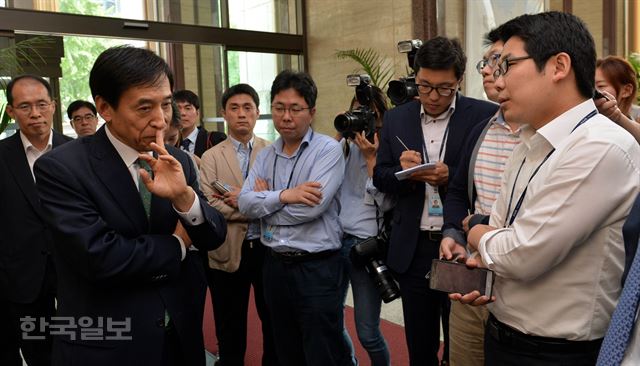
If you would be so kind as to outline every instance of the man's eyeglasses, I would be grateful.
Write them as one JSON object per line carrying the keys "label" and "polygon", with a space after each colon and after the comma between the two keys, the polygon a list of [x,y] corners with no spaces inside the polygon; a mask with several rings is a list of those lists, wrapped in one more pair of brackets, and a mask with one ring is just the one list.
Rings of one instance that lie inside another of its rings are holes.
{"label": "man's eyeglasses", "polygon": [[84,120],[85,121],[90,122],[94,121],[97,117],[95,115],[91,114],[87,114],[83,116],[77,116],[73,117],[72,121],[75,123],[79,123]]}
{"label": "man's eyeglasses", "polygon": [[500,54],[493,54],[487,58],[484,58],[479,61],[476,65],[476,69],[479,74],[482,74],[482,70],[487,66],[493,69],[495,68],[497,64],[500,57]]}
{"label": "man's eyeglasses", "polygon": [[434,89],[440,96],[447,97],[445,96],[450,96],[457,91],[457,87],[453,88],[447,87],[434,86],[426,83],[422,83],[420,84],[416,84],[418,89],[418,92],[422,94],[429,95]]}
{"label": "man's eyeglasses", "polygon": [[283,116],[288,110],[292,117],[296,117],[301,115],[304,110],[312,109],[309,107],[303,107],[295,104],[288,107],[286,107],[283,105],[272,105],[271,107],[272,115],[277,116]]}
{"label": "man's eyeglasses", "polygon": [[53,103],[47,102],[40,102],[33,104],[25,103],[21,104],[14,108],[23,114],[27,114],[31,112],[32,108],[36,108],[39,112],[43,112],[47,110],[51,105]]}
{"label": "man's eyeglasses", "polygon": [[500,62],[498,64],[493,73],[493,75],[494,79],[498,79],[500,76],[504,76],[508,71],[510,66],[516,61],[527,60],[525,59],[530,59],[533,57],[531,56],[523,56],[519,57],[514,57],[512,58],[506,57]]}

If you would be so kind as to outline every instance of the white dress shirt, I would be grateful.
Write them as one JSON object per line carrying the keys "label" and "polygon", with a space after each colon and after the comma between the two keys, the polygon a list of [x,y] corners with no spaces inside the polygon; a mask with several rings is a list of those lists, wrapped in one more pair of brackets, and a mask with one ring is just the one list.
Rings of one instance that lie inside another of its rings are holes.
{"label": "white dress shirt", "polygon": [[[454,96],[448,109],[437,117],[433,117],[426,114],[422,105],[420,114],[422,133],[428,159],[424,159],[425,162],[434,162],[443,161],[446,150],[446,140],[448,133],[448,126],[450,118],[455,111],[456,96]],[[429,202],[433,202],[432,193],[434,188],[425,182],[425,200],[420,225],[420,230],[427,231],[436,231],[441,230],[443,223],[443,216],[433,216],[429,214]],[[440,197],[441,205],[443,202],[442,196]],[[423,150],[419,153],[424,154]]]}
{"label": "white dress shirt", "polygon": [[[480,240],[479,251],[484,261],[497,275],[494,290],[496,301],[490,305],[491,312],[501,321],[527,334],[576,340],[593,340],[604,336],[621,290],[620,282],[625,256],[621,228],[639,191],[640,183],[640,147],[631,135],[599,113],[571,132],[580,120],[596,109],[591,98],[566,112],[536,131],[527,125],[521,133],[522,142],[515,150],[506,167],[499,196],[491,213],[490,225],[501,228],[487,233]],[[530,182],[521,208],[512,226],[508,226],[508,220],[531,175],[554,147],[553,153]],[[513,189],[516,176],[524,157],[526,158]],[[511,210],[507,209],[514,189]]]}
{"label": "white dress shirt", "polygon": [[[135,163],[139,156],[139,152],[120,141],[110,132],[108,124],[105,129],[107,137],[116,150],[127,167],[136,186],[139,191],[139,181],[140,179],[138,167]],[[196,193],[194,201],[189,211],[185,212],[178,211],[175,207],[173,207],[179,216],[190,226],[195,226],[204,222],[204,215],[200,206],[199,196]],[[186,255],[186,248],[182,238],[175,234],[172,235],[180,242],[182,254],[182,259],[184,259]],[[190,246],[188,250],[198,250],[194,246]],[[146,154],[152,155],[151,151]]]}
{"label": "white dress shirt", "polygon": [[200,130],[196,127],[189,135],[184,138],[185,140],[189,140],[190,142],[188,149],[189,150],[185,150],[185,149],[181,147],[182,150],[185,151],[189,152],[190,154],[194,154],[197,137],[199,131]]}
{"label": "white dress shirt", "polygon": [[52,150],[52,141],[53,133],[54,132],[50,131],[48,141],[48,143],[44,149],[42,150],[37,149],[28,139],[21,130],[19,133],[25,152],[26,157],[28,162],[31,173],[35,182],[35,177],[33,173],[33,167],[37,159],[41,156],[47,152]]}

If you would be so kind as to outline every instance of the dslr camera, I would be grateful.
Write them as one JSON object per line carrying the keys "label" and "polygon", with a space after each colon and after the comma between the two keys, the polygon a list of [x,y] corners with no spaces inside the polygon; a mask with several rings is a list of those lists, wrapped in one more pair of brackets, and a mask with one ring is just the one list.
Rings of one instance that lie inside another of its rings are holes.
{"label": "dslr camera", "polygon": [[373,95],[371,85],[371,79],[369,75],[365,74],[360,75],[355,74],[347,76],[347,85],[355,87],[355,94],[359,107],[348,112],[338,115],[334,120],[334,128],[345,138],[355,138],[355,134],[364,131],[367,138],[372,142],[375,131],[376,113],[369,107],[373,99]]}
{"label": "dslr camera", "polygon": [[388,238],[384,232],[376,237],[371,237],[353,246],[350,252],[350,259],[354,266],[364,267],[373,282],[382,300],[386,303],[388,303],[400,297],[400,294],[398,286],[390,271],[382,259],[386,254],[388,247]]}
{"label": "dslr camera", "polygon": [[[418,93],[415,81],[415,69],[411,74],[398,80],[393,80],[389,82],[387,95],[393,104],[397,106],[408,102],[418,95]],[[407,55],[409,67],[412,71],[414,68],[414,59],[418,50],[422,45],[422,41],[418,39],[414,39],[412,40],[402,41],[397,44],[398,51],[401,53],[406,53]]]}

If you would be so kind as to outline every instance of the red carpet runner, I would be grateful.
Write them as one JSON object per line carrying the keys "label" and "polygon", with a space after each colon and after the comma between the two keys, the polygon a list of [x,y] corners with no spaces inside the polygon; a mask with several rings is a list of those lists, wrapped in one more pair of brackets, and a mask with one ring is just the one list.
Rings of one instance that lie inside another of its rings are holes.
{"label": "red carpet runner", "polygon": [[[391,356],[391,364],[395,366],[409,365],[407,351],[403,327],[387,321],[383,319],[381,322],[381,328],[389,347]],[[261,366],[262,342],[262,337],[260,327],[260,322],[253,304],[253,293],[250,301],[248,322],[249,326],[247,338],[247,353],[245,359],[245,366]],[[217,343],[215,333],[212,310],[209,294],[207,292],[207,297],[204,318],[204,326],[205,348],[212,353],[217,354]],[[346,325],[356,349],[356,355],[361,366],[369,366],[370,364],[366,351],[362,348],[357,339],[354,322],[353,311],[352,307],[346,307],[345,313]]]}

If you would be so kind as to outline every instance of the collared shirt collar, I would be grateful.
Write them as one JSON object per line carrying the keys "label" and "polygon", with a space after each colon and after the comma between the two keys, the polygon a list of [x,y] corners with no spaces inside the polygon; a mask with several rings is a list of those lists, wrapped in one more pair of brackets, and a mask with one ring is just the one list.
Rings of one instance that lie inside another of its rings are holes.
{"label": "collared shirt collar", "polygon": [[501,109],[498,109],[498,110],[494,116],[490,119],[489,123],[497,125],[515,135],[518,136],[522,130],[523,126],[521,125],[514,131],[512,131],[510,126],[509,126],[504,118],[504,116]]}
{"label": "collared shirt collar", "polygon": [[541,135],[555,148],[567,137],[568,137],[579,122],[591,112],[597,109],[592,99],[588,99],[583,102],[570,109],[543,126],[537,130],[537,133]]}
{"label": "collared shirt collar", "polygon": [[[128,168],[137,160],[140,153],[136,150],[125,144],[118,139],[110,132],[109,125],[105,127],[107,137],[116,150],[123,161]],[[150,151],[146,153],[150,155],[152,154]]]}
{"label": "collared shirt collar", "polygon": [[[235,152],[239,151],[240,147],[242,143],[239,141],[235,139],[229,134],[228,136],[234,147]],[[255,135],[252,135],[252,136],[249,142],[248,143],[248,148],[251,149],[254,143]]]}
{"label": "collared shirt collar", "polygon": [[420,116],[422,121],[426,121],[428,122],[434,120],[448,120],[449,118],[455,111],[457,96],[457,91],[453,98],[448,109],[438,116],[436,117],[429,116],[425,111],[424,108],[421,103],[420,113]]}
{"label": "collared shirt collar", "polygon": [[191,146],[195,146],[197,138],[198,132],[199,132],[199,128],[196,127],[189,135],[184,138],[190,140],[192,144]]}
{"label": "collared shirt collar", "polygon": [[43,151],[38,150],[29,140],[22,130],[19,131],[21,141],[22,141],[23,146],[25,154],[31,149],[35,149],[38,153],[42,154],[42,153],[50,151],[52,148],[52,142],[53,132],[51,129],[50,131],[47,145]]}
{"label": "collared shirt collar", "polygon": [[[313,137],[313,133],[314,133],[311,127],[309,127],[302,140],[296,151],[291,155],[291,157],[295,156],[299,153],[300,149],[303,145],[308,145],[312,139]],[[281,137],[276,140],[273,145],[276,153],[279,155],[286,156],[283,151],[284,142]]]}

